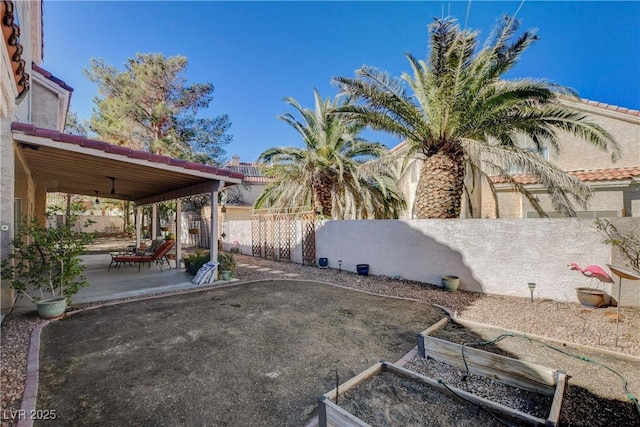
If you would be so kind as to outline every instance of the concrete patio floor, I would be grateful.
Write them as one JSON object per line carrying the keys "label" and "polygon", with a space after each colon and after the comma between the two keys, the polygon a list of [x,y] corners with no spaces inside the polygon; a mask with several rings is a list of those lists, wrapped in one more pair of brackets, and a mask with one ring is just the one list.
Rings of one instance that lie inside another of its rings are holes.
{"label": "concrete patio floor", "polygon": [[[123,265],[118,268],[112,268],[108,271],[111,255],[107,253],[85,255],[81,257],[86,267],[84,274],[91,286],[82,289],[73,298],[73,303],[84,303],[111,300],[178,290],[195,288],[203,286],[192,283],[193,276],[185,272],[184,268],[174,268],[175,261],[171,261],[173,268],[163,267],[162,272],[159,266],[152,263],[150,268],[146,265],[142,265],[139,272],[138,265]],[[35,305],[22,295],[17,302],[13,312],[22,312],[35,310]]]}
{"label": "concrete patio floor", "polygon": [[144,295],[203,286],[192,283],[193,276],[185,272],[184,268],[175,268],[175,261],[171,260],[172,268],[164,267],[162,271],[159,266],[152,263],[150,268],[146,265],[142,265],[139,272],[137,264],[130,266],[125,264],[117,268],[112,267],[109,272],[108,269],[111,258],[110,254],[95,254],[82,256],[86,268],[84,273],[91,285],[87,288],[83,288],[73,298],[73,303],[82,303]]}

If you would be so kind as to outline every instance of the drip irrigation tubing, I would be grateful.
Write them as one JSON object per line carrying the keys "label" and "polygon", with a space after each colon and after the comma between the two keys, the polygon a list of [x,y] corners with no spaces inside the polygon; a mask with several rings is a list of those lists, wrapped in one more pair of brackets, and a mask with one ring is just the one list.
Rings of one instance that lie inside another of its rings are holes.
{"label": "drip irrigation tubing", "polygon": [[538,343],[567,356],[572,357],[585,362],[594,364],[604,368],[616,375],[621,379],[625,396],[635,407],[640,416],[640,404],[636,396],[628,390],[628,382],[621,374],[610,367],[586,356],[569,352],[551,345],[541,340],[530,337],[525,334],[516,334],[509,332],[507,333],[501,334],[492,340],[486,341],[479,341],[475,343],[463,343],[461,352],[467,375],[469,374],[469,368],[465,356],[464,349],[467,345],[472,346],[472,345],[483,346],[494,344],[499,342],[506,338],[523,338],[529,341]]}

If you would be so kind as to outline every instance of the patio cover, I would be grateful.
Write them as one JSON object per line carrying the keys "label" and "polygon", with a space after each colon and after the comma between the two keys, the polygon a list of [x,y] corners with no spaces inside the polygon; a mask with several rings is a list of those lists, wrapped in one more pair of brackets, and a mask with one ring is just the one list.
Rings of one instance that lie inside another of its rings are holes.
{"label": "patio cover", "polygon": [[[80,136],[61,133],[54,130],[38,128],[30,124],[12,123],[12,131],[19,156],[23,158],[36,185],[46,186],[48,192],[62,192],[92,196],[106,197],[111,198],[132,201],[138,206],[200,194],[221,190],[225,186],[241,183],[243,174],[212,166],[145,152],[90,139]],[[115,178],[116,194],[111,194],[112,184],[110,177]]]}

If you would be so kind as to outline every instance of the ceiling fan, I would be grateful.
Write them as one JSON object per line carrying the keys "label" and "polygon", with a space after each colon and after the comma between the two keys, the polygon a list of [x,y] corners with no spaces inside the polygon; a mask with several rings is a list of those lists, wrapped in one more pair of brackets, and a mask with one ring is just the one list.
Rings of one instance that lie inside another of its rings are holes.
{"label": "ceiling fan", "polygon": [[101,193],[104,195],[118,196],[126,198],[128,198],[131,196],[117,192],[115,186],[116,177],[108,176],[108,177],[111,181],[111,189],[109,193]]}

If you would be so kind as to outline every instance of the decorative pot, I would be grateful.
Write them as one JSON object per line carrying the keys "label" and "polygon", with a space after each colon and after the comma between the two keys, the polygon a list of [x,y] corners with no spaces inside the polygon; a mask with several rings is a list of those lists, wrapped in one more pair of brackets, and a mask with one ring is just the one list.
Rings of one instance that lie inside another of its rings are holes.
{"label": "decorative pot", "polygon": [[369,264],[357,264],[356,269],[357,267],[357,273],[358,275],[367,276],[369,272]]}
{"label": "decorative pot", "polygon": [[322,257],[318,259],[318,264],[319,268],[328,268],[328,258],[326,258]]}
{"label": "decorative pot", "polygon": [[40,317],[44,319],[52,319],[57,318],[63,315],[66,309],[67,305],[67,301],[65,297],[55,297],[57,298],[44,299],[36,302],[37,311]]}
{"label": "decorative pot", "polygon": [[457,276],[447,275],[445,275],[441,277],[443,289],[450,292],[454,292],[458,289],[460,282],[460,278]]}
{"label": "decorative pot", "polygon": [[585,307],[598,308],[606,304],[607,300],[607,295],[605,291],[599,289],[584,287],[575,288],[577,293],[577,297],[580,303]]}
{"label": "decorative pot", "polygon": [[221,271],[222,278],[227,281],[232,279],[233,275],[233,271],[227,270],[223,270],[225,271]]}

